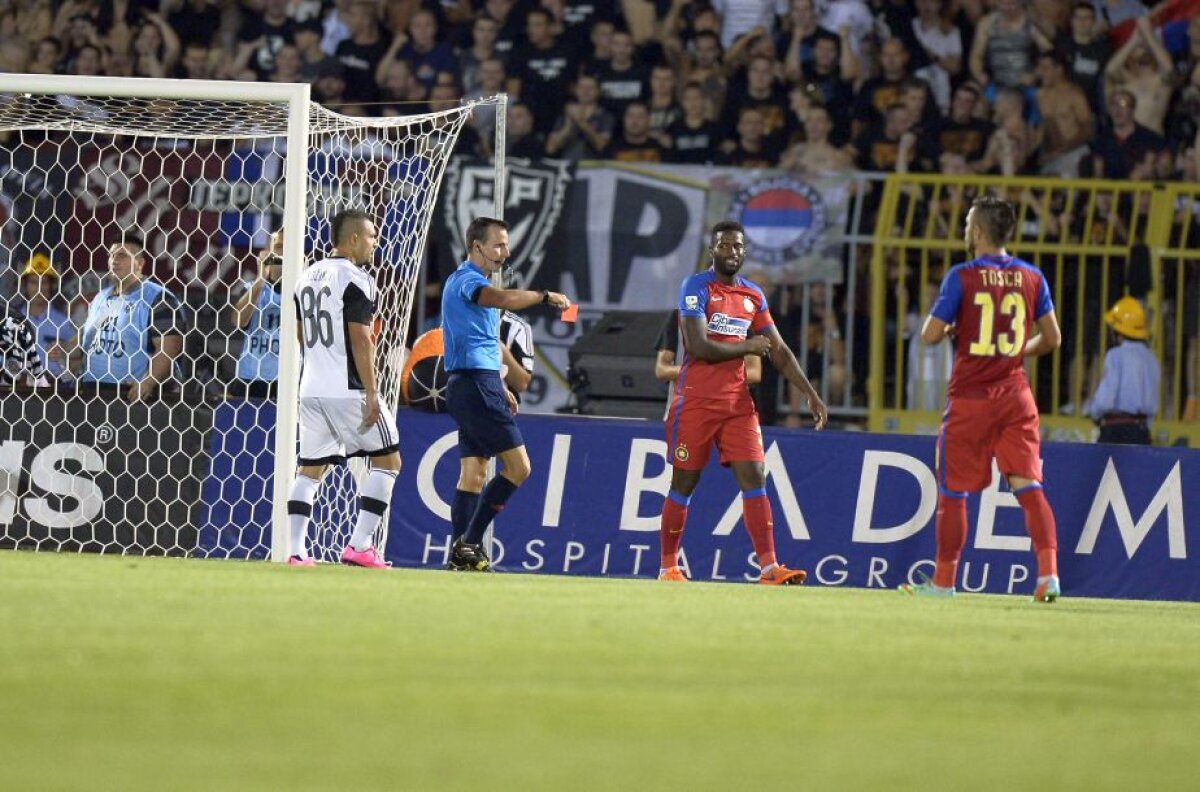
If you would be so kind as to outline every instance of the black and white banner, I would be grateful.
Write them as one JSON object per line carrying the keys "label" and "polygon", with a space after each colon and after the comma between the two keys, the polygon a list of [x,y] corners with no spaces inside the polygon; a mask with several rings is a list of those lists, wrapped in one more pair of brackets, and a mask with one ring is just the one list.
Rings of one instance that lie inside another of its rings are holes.
{"label": "black and white banner", "polygon": [[129,405],[125,401],[6,393],[0,400],[0,548],[75,550],[187,555],[197,544],[196,513],[201,481],[208,467],[208,435],[212,425],[212,410],[205,406],[162,403]]}

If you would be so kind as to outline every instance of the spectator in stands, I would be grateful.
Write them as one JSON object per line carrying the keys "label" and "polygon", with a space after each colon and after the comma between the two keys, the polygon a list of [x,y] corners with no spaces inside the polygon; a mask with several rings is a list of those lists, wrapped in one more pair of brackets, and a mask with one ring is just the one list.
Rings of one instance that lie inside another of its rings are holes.
{"label": "spectator in stands", "polygon": [[727,77],[722,60],[723,52],[716,34],[705,31],[697,34],[693,41],[692,53],[684,69],[685,82],[699,85],[704,95],[706,118],[711,121],[717,121],[724,106],[727,89]]}
{"label": "spectator in stands", "polygon": [[612,39],[615,32],[615,23],[608,19],[598,19],[593,23],[589,35],[590,51],[583,61],[582,70],[591,73],[596,73],[600,67],[610,63],[612,56]]}
{"label": "spectator in stands", "polygon": [[[856,139],[852,147],[859,167],[866,170],[879,171],[895,171],[901,153],[900,148],[901,141],[905,134],[911,132],[913,121],[907,108],[898,102],[887,108],[884,125],[870,128]],[[910,144],[906,150],[911,156],[915,156],[916,148]]]}
{"label": "spectator in stands", "polygon": [[40,40],[35,47],[34,56],[28,67],[29,73],[42,74],[57,74],[60,70],[62,55],[62,44],[56,37],[48,36]]}
{"label": "spectator in stands", "polygon": [[526,105],[518,103],[509,106],[507,118],[506,132],[507,156],[535,159],[545,156],[545,138],[534,128],[534,118],[530,108]]}
{"label": "spectator in stands", "polygon": [[314,100],[331,107],[338,107],[345,102],[345,74],[344,67],[340,61],[332,58],[321,66],[312,90]]}
{"label": "spectator in stands", "polygon": [[574,58],[553,34],[551,14],[543,9],[534,7],[526,17],[526,44],[513,51],[508,58],[510,84],[522,103],[536,109],[535,124],[539,132],[546,133],[552,129],[564,103],[563,99],[574,76],[576,66]]}
{"label": "spectator in stands", "polygon": [[1103,105],[1100,88],[1102,72],[1111,57],[1111,47],[1106,36],[1102,34],[1098,25],[1095,6],[1088,0],[1077,0],[1071,13],[1069,31],[1060,36],[1054,48],[1065,59],[1071,79],[1082,88],[1094,113],[1098,112]]}
{"label": "spectator in stands", "polygon": [[136,59],[135,70],[138,76],[161,78],[172,74],[178,62],[181,50],[180,40],[173,29],[160,14],[152,11],[143,11],[145,21],[137,30],[133,43],[133,51]]}
{"label": "spectator in stands", "polygon": [[63,375],[65,359],[62,350],[74,346],[77,333],[74,325],[61,307],[59,288],[60,278],[45,253],[35,253],[29,260],[21,274],[21,290],[26,302],[19,309],[28,322],[36,341],[42,361],[52,377],[59,378]]}
{"label": "spectator in stands", "polygon": [[266,80],[273,68],[275,55],[282,46],[292,40],[295,32],[295,24],[287,14],[287,0],[264,0],[261,13],[244,16],[239,33],[240,44],[235,60],[235,74],[247,67],[253,70],[259,80]]}
{"label": "spectator in stands", "polygon": [[923,136],[932,136],[940,126],[941,116],[935,103],[932,98],[930,86],[925,80],[911,76],[901,84],[900,102],[905,105],[914,121],[913,131],[917,134]]}
{"label": "spectator in stands", "polygon": [[940,153],[960,155],[972,170],[976,170],[986,151],[988,142],[994,131],[994,126],[988,121],[975,115],[975,109],[982,99],[977,87],[972,82],[964,82],[954,91],[949,116],[942,121],[936,134],[937,147]]}
{"label": "spectator in stands", "polygon": [[819,37],[813,47],[813,56],[811,68],[798,78],[793,80],[796,84],[811,85],[830,116],[834,126],[830,138],[840,145],[848,141],[851,135],[852,121],[855,104],[854,93],[851,82],[843,78],[838,62],[839,47],[833,39],[826,37]]}
{"label": "spectator in stands", "polygon": [[780,158],[780,167],[791,170],[814,172],[849,170],[854,165],[853,157],[844,149],[831,144],[829,137],[833,130],[832,120],[827,108],[818,105],[809,109],[804,118],[805,141],[792,145]]}
{"label": "spectator in stands", "polygon": [[1026,10],[1023,0],[996,0],[996,10],[982,17],[977,24],[969,58],[970,75],[981,85],[1013,88],[1032,86],[1034,79],[1034,60],[1036,52],[1053,50],[1052,43],[1037,26]]}
{"label": "spectator in stands", "polygon": [[233,305],[235,325],[245,333],[237,366],[237,377],[248,398],[275,398],[278,378],[280,332],[283,237],[281,229],[271,234],[270,241],[259,257],[256,278]]}
{"label": "spectator in stands", "polygon": [[189,43],[184,47],[181,59],[177,65],[173,77],[181,79],[213,79],[215,75],[215,69],[209,47],[203,44],[195,43]]}
{"label": "spectator in stands", "polygon": [[1176,94],[1172,105],[1167,127],[1169,141],[1173,148],[1182,153],[1190,147],[1200,127],[1200,63],[1197,63],[1185,83]]}
{"label": "spectator in stands", "polygon": [[599,104],[599,86],[594,76],[582,73],[575,81],[573,92],[575,101],[567,104],[546,141],[547,156],[572,160],[600,158],[607,148],[615,128],[615,120],[609,111]]}
{"label": "spectator in stands", "polygon": [[286,44],[276,53],[275,66],[269,78],[271,82],[292,83],[303,81],[300,74],[301,60],[298,49],[292,44]]}
{"label": "spectator in stands", "polygon": [[[506,73],[503,61],[498,58],[489,58],[481,63],[477,72],[478,84],[475,89],[464,94],[464,100],[473,100],[497,95],[505,91]],[[496,124],[496,115],[497,109],[495,105],[478,106],[472,111],[469,122],[479,136],[488,157],[493,153]]]}
{"label": "spectator in stands", "polygon": [[1200,63],[1200,15],[1191,18],[1187,26],[1185,40],[1174,55],[1177,77],[1185,81],[1194,70],[1196,65]]}
{"label": "spectator in stands", "polygon": [[722,24],[720,36],[722,45],[728,47],[739,37],[756,28],[761,28],[766,35],[773,35],[776,16],[788,13],[788,0],[712,0],[713,9],[721,16]]}
{"label": "spectator in stands", "polygon": [[648,93],[648,72],[642,64],[635,60],[636,52],[632,36],[626,29],[614,30],[612,41],[612,59],[607,65],[599,64],[595,71],[600,88],[602,103],[617,117],[623,117],[626,106],[633,101],[644,101]]}
{"label": "spectator in stands", "polygon": [[484,62],[497,57],[495,45],[499,29],[498,23],[483,12],[475,17],[471,27],[471,44],[457,53],[459,72],[465,93],[469,95],[479,90],[482,81],[479,72]]}
{"label": "spectator in stands", "polygon": [[1148,17],[1142,16],[1137,19],[1134,33],[1115,54],[1105,68],[1105,91],[1110,95],[1117,90],[1125,90],[1138,97],[1135,118],[1138,124],[1160,135],[1164,132],[1164,125],[1174,85],[1175,70],[1173,62],[1150,25]]}
{"label": "spectator in stands", "polygon": [[340,43],[351,37],[351,25],[352,7],[359,0],[334,0],[333,6],[324,17],[323,24],[323,34],[321,44],[323,51],[330,56],[334,56]]}
{"label": "spectator in stands", "polygon": [[80,76],[100,76],[104,74],[103,65],[103,54],[99,48],[91,44],[85,44],[77,50],[68,67],[68,73]]}
{"label": "spectator in stands", "polygon": [[817,42],[823,39],[828,41],[840,50],[840,42],[837,34],[820,26],[818,20],[813,0],[792,0],[790,12],[791,29],[786,45],[780,48],[785,53],[784,62],[787,79],[796,81],[810,74]]}
{"label": "spectator in stands", "polygon": [[784,130],[787,103],[784,89],[775,78],[773,61],[767,57],[756,56],[751,59],[744,76],[744,83],[740,78],[730,91],[726,109],[722,115],[722,121],[729,123],[735,118],[740,125],[743,111],[749,109],[758,110],[765,124],[765,133],[768,137],[782,134]]}
{"label": "spectator in stands", "polygon": [[1135,121],[1137,98],[1128,90],[1117,90],[1109,97],[1108,106],[1110,123],[1108,128],[1095,139],[1092,144],[1093,176],[1117,180],[1146,178],[1153,172],[1156,156],[1167,149],[1167,143],[1161,136]]}
{"label": "spectator in stands", "polygon": [[962,68],[964,48],[960,29],[951,20],[948,0],[916,0],[917,15],[913,19],[911,24],[913,37],[922,49],[928,64],[917,70],[914,74],[929,84],[934,100],[942,113],[948,112],[952,83],[957,80]]}
{"label": "spectator in stands", "polygon": [[676,75],[674,69],[664,64],[659,64],[652,67],[649,82],[650,90],[647,104],[650,110],[651,122],[651,133],[667,147],[671,146],[667,129],[682,117],[682,111],[677,98],[676,83]]}
{"label": "spectator in stands", "polygon": [[502,58],[506,58],[513,51],[516,44],[522,38],[523,16],[519,13],[513,13],[517,5],[516,0],[484,0],[483,12],[496,21],[499,28],[497,34],[495,46],[496,51]]}
{"label": "spectator in stands", "polygon": [[[875,33],[877,25],[872,8],[863,0],[826,0],[820,4],[820,14],[819,23],[824,29],[836,32],[848,57],[854,61],[856,69],[858,58],[863,54],[865,41]],[[856,75],[846,75],[847,80],[855,79]]]}
{"label": "spectator in stands", "polygon": [[[433,12],[420,7],[408,21],[408,36],[396,36],[403,42],[396,57],[408,62],[408,66],[420,83],[428,90],[432,90],[444,74],[458,74],[458,63],[451,45],[438,40],[438,18]],[[390,51],[395,49],[395,40]]]}
{"label": "spectator in stands", "polygon": [[707,118],[704,89],[698,84],[689,82],[683,89],[681,103],[682,116],[669,126],[666,131],[669,142],[668,159],[672,162],[683,164],[702,164],[714,162],[718,145],[721,139],[721,131],[719,125]]}
{"label": "spectator in stands", "polygon": [[318,78],[326,63],[335,59],[321,48],[322,25],[317,19],[311,19],[297,24],[294,33],[294,43],[300,56],[299,79],[305,82],[314,83]]}
{"label": "spectator in stands", "polygon": [[981,172],[996,173],[1007,176],[1024,175],[1036,172],[1036,157],[1041,144],[1041,129],[1026,121],[1026,101],[1024,92],[1016,88],[1002,88],[997,92],[993,113],[995,128],[983,158],[978,167]]}
{"label": "spectator in stands", "polygon": [[[369,2],[355,2],[349,11],[350,36],[338,44],[334,56],[343,65],[345,82],[344,99],[349,102],[376,102],[379,94],[376,78],[377,68],[392,49],[381,32],[374,4]],[[432,24],[432,15],[425,13],[428,20]],[[414,26],[418,15],[414,15]]]}
{"label": "spectator in stands", "polygon": [[634,100],[626,105],[621,129],[612,139],[603,156],[607,159],[625,162],[663,162],[667,157],[667,152],[663,145],[650,134],[650,117],[648,107],[644,101]]}
{"label": "spectator in stands", "polygon": [[127,235],[109,247],[108,282],[92,300],[82,331],[82,344],[69,355],[71,371],[82,370],[79,376],[79,391],[85,394],[110,394],[122,396],[132,403],[156,399],[162,386],[172,378],[174,362],[182,350],[182,329],[185,325],[179,300],[159,283],[143,275],[146,259],[142,242]]}
{"label": "spectator in stands", "polygon": [[221,9],[217,0],[169,0],[159,4],[161,9],[165,10],[167,24],[177,33],[184,49],[191,44],[198,44],[207,49],[211,42],[214,32],[221,28]]}
{"label": "spectator in stands", "polygon": [[1079,177],[1079,163],[1089,154],[1088,146],[1093,136],[1094,118],[1083,90],[1067,78],[1065,66],[1057,54],[1049,52],[1039,55],[1037,70],[1040,86],[1036,94],[1042,122],[1041,174],[1067,179]]}
{"label": "spectator in stands", "polygon": [[854,115],[854,134],[859,135],[866,129],[880,125],[888,108],[901,101],[902,86],[908,75],[909,53],[897,37],[884,42],[880,49],[880,60],[881,73],[863,83],[858,93]]}
{"label": "spectator in stands", "polygon": [[722,155],[718,161],[722,164],[746,168],[770,168],[775,166],[778,161],[778,153],[766,132],[767,125],[764,113],[756,107],[745,107],[739,113],[736,131],[736,137],[722,144]]}

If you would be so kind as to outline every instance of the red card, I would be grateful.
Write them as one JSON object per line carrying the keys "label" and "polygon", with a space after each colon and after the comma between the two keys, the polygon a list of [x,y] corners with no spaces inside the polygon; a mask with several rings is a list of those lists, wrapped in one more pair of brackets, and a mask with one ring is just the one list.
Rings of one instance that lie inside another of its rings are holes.
{"label": "red card", "polygon": [[560,320],[567,323],[573,323],[577,321],[579,305],[577,304],[571,304],[561,312]]}

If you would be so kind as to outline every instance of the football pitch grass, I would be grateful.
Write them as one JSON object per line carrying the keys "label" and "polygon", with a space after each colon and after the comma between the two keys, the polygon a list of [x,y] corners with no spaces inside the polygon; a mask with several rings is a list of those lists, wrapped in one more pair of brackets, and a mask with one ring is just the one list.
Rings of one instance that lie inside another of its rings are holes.
{"label": "football pitch grass", "polygon": [[1200,607],[1186,604],[1070,599],[1046,607],[1022,597],[961,596],[952,601],[913,600],[892,592],[812,587],[775,589],[733,584],[664,584],[648,581],[338,568],[295,569],[271,564],[0,552],[0,790],[621,789],[1006,790],[1195,789],[1200,728]]}

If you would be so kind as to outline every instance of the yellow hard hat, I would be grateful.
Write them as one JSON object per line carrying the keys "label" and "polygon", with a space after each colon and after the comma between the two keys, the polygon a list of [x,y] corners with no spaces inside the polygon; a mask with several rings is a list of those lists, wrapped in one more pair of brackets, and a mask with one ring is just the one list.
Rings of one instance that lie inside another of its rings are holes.
{"label": "yellow hard hat", "polygon": [[21,274],[21,277],[32,276],[58,278],[59,276],[53,267],[49,258],[45,253],[38,252],[31,256]]}
{"label": "yellow hard hat", "polygon": [[1122,335],[1133,339],[1144,340],[1149,338],[1149,331],[1146,324],[1145,312],[1140,302],[1133,297],[1127,296],[1117,301],[1105,316],[1105,321],[1113,330]]}

